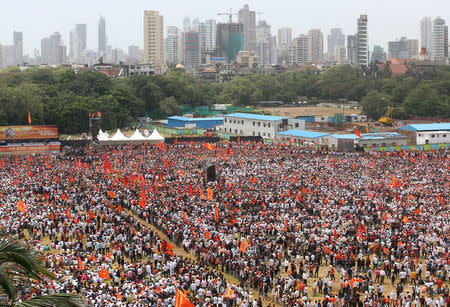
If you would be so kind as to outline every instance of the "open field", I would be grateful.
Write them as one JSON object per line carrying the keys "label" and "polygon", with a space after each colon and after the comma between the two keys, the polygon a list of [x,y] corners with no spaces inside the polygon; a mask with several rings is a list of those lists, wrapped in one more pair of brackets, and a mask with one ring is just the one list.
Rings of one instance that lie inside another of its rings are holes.
{"label": "open field", "polygon": [[340,113],[344,112],[345,115],[356,114],[361,114],[361,109],[336,108],[330,107],[280,107],[282,108],[274,107],[269,108],[257,108],[256,111],[269,111],[272,115],[281,116],[285,116],[294,117],[302,115],[315,115],[332,116],[336,113]]}

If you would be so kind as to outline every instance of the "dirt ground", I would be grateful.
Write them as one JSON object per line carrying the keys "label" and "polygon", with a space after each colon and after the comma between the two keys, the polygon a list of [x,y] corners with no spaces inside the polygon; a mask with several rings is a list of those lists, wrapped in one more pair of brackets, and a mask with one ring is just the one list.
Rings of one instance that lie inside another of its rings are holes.
{"label": "dirt ground", "polygon": [[361,113],[361,109],[336,108],[330,107],[283,107],[279,108],[275,107],[269,108],[259,108],[255,110],[260,111],[269,111],[272,115],[277,116],[283,116],[294,117],[302,115],[315,115],[332,116],[336,113],[340,113],[344,112],[344,115],[359,114]]}

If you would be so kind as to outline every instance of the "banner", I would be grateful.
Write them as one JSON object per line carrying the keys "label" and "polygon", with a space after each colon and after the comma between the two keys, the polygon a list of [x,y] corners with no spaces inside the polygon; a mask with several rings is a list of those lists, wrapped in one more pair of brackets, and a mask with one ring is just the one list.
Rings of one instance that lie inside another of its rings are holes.
{"label": "banner", "polygon": [[60,145],[58,144],[48,144],[50,145],[42,144],[35,144],[33,145],[14,145],[0,146],[0,155],[27,155],[37,153],[59,153],[60,151]]}
{"label": "banner", "polygon": [[34,126],[0,126],[0,140],[13,140],[36,139],[58,139],[58,130],[57,126],[53,126],[47,125],[48,126],[40,125]]}

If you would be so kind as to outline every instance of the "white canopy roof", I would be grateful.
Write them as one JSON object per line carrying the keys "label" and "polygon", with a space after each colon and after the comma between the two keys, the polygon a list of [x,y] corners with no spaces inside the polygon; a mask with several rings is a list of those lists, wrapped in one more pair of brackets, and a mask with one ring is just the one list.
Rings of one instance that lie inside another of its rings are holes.
{"label": "white canopy roof", "polygon": [[109,140],[108,136],[109,135],[101,130],[99,130],[99,135],[98,133],[97,139],[100,141],[107,141]]}
{"label": "white canopy roof", "polygon": [[148,140],[157,140],[164,141],[164,137],[160,135],[158,131],[155,128],[152,133],[148,138]]}
{"label": "white canopy roof", "polygon": [[136,141],[147,140],[147,138],[146,138],[142,135],[138,129],[136,129],[136,130],[133,134],[129,139],[131,141]]}
{"label": "white canopy roof", "polygon": [[124,136],[120,130],[121,129],[118,129],[114,136],[109,140],[114,141],[128,141],[129,139]]}

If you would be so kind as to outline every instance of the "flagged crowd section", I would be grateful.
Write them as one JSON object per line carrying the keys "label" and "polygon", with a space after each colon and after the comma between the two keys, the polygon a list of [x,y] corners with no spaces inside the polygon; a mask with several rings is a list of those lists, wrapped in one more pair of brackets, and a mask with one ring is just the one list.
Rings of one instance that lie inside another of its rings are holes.
{"label": "flagged crowd section", "polygon": [[[394,305],[445,306],[448,300],[449,218],[448,202],[450,198],[448,180],[450,150],[446,148],[425,152],[413,151],[340,153],[324,151],[317,147],[296,146],[290,141],[266,144],[250,138],[237,138],[233,142],[183,141],[139,145],[129,142],[124,145],[87,147],[83,153],[67,151],[59,156],[32,155],[17,157],[0,157],[0,177],[3,183],[0,198],[0,227],[9,236],[22,238],[39,254],[43,264],[53,272],[58,280],[46,280],[21,291],[19,299],[27,298],[37,291],[57,293],[80,292],[90,306],[226,306],[243,305],[308,306],[308,302],[323,306]],[[207,171],[212,165],[216,171],[214,179],[209,179]],[[135,131],[132,135],[137,141],[145,136]],[[112,138],[120,139],[122,133],[117,130]],[[110,138],[102,130],[99,138]],[[315,137],[300,131],[302,137]]]}

